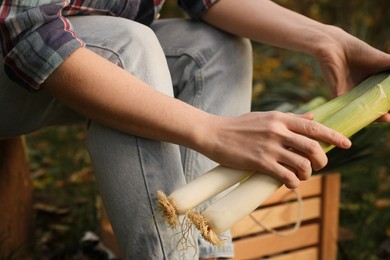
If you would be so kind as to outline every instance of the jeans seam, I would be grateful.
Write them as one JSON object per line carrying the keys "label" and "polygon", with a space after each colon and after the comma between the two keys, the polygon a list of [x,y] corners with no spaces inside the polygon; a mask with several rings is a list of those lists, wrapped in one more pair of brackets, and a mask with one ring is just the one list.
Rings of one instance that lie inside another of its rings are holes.
{"label": "jeans seam", "polygon": [[[200,98],[202,94],[203,90],[203,77],[202,68],[207,64],[208,60],[198,51],[194,49],[186,48],[173,48],[175,49],[168,48],[164,48],[164,52],[167,57],[172,56],[186,56],[193,60],[198,68],[198,72],[194,75],[194,79],[195,89],[196,93],[193,100],[192,106],[199,108],[201,99]],[[193,170],[193,164],[195,152],[191,148],[186,148],[185,156],[184,169],[185,176],[190,178],[191,181],[194,176],[188,176]]]}
{"label": "jeans seam", "polygon": [[148,183],[146,179],[146,173],[142,157],[141,149],[141,145],[139,144],[140,140],[140,138],[136,136],[135,135],[136,145],[140,162],[140,167],[142,172],[142,176],[144,181],[145,189],[147,191],[147,195],[149,203],[152,213],[153,217],[153,221],[155,225],[157,235],[158,235],[160,245],[162,253],[162,254],[166,260],[166,255],[163,244],[162,239],[161,233],[159,229],[158,224],[155,217],[154,217],[156,213],[155,210],[153,203],[153,200],[150,194],[150,190],[148,186]]}
{"label": "jeans seam", "polygon": [[[201,97],[203,90],[203,79],[202,70],[200,67],[199,70],[196,74],[194,79],[195,79],[194,85],[195,83],[196,94],[193,101],[193,106],[198,108],[200,107]],[[187,152],[186,153],[191,156],[186,156],[185,167],[185,173],[192,173],[193,169],[194,157],[196,153],[195,151],[189,148],[187,148]],[[191,180],[195,177],[191,174]]]}
{"label": "jeans seam", "polygon": [[87,49],[88,47],[100,49],[111,53],[115,55],[118,61],[118,64],[117,65],[123,69],[124,69],[123,61],[121,59],[119,54],[111,49],[110,49],[107,47],[100,46],[95,44],[90,44],[86,43]]}
{"label": "jeans seam", "polygon": [[198,51],[194,49],[188,48],[163,48],[164,52],[166,56],[180,56],[185,55],[193,59],[199,68],[203,67],[207,62],[207,59]]}

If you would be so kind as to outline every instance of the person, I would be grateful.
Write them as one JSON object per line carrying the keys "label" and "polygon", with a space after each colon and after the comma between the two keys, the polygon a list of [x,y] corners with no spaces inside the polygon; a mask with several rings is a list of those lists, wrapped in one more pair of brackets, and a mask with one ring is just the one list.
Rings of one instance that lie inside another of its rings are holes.
{"label": "person", "polygon": [[[327,158],[317,141],[323,141],[346,149],[352,144],[344,136],[313,121],[310,114],[303,115],[275,112],[250,112],[252,65],[250,40],[312,55],[320,65],[324,77],[335,95],[342,94],[370,75],[390,68],[390,56],[376,49],[338,28],[320,23],[268,1],[245,0],[201,1],[178,0],[180,5],[193,19],[156,19],[164,1],[139,0],[87,1],[66,0],[34,1],[4,1],[0,2],[0,21],[3,70],[0,75],[0,139],[28,133],[47,126],[87,121],[88,134],[87,145],[96,174],[98,185],[124,257],[128,259],[171,259],[228,258],[233,256],[232,244],[228,242],[222,247],[214,247],[199,238],[195,245],[187,250],[178,250],[178,230],[171,230],[159,216],[154,193],[160,189],[168,194],[218,164],[235,168],[256,170],[279,178],[288,188],[295,188],[313,172],[327,165]],[[390,115],[386,114],[380,120],[390,122]]]}

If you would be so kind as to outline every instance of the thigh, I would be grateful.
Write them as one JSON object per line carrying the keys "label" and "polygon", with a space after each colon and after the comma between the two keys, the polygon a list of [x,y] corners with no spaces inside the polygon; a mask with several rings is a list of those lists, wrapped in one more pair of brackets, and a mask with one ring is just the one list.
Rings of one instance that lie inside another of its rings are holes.
{"label": "thigh", "polygon": [[119,243],[124,259],[192,259],[196,254],[192,247],[184,251],[180,251],[184,246],[180,229],[171,229],[162,217],[157,205],[156,191],[161,190],[169,194],[184,184],[184,177],[181,166],[179,149],[176,145],[150,140],[128,135],[97,124],[92,124],[89,129],[87,143],[89,152],[91,156],[97,181],[101,195],[115,234]]}
{"label": "thigh", "polygon": [[201,109],[214,114],[232,116],[249,112],[251,103],[252,75],[252,48],[249,40],[229,34],[201,22],[185,19],[164,19],[153,22],[152,27],[156,34],[166,55],[176,97]]}
{"label": "thigh", "polygon": [[[246,40],[221,31],[202,23],[184,19],[168,19],[154,22],[152,28],[156,33],[166,55],[172,79],[175,96],[185,102],[210,113],[228,116],[239,115],[250,111],[252,78],[252,55],[250,42]],[[184,173],[187,181],[191,181],[215,166],[216,163],[199,153],[185,147],[181,147],[181,155]],[[227,242],[223,247],[214,247],[200,238],[199,245],[199,252],[201,257],[231,257],[233,253],[232,244]],[[226,233],[224,236],[228,239],[230,234]],[[205,206],[212,201],[210,201],[202,206]]]}
{"label": "thigh", "polygon": [[[252,54],[251,45],[248,40],[223,32],[203,23],[185,19],[164,19],[155,21],[152,26],[161,44],[166,56],[172,79],[175,97],[181,100],[209,113],[228,116],[239,115],[250,111],[252,83]],[[192,180],[204,172],[215,166],[215,162],[210,161],[202,155],[182,146],[182,159],[187,181]]]}
{"label": "thigh", "polygon": [[[181,238],[179,230],[170,229],[161,216],[157,206],[156,191],[161,190],[168,194],[185,183],[181,164],[179,148],[175,145],[137,137],[106,127],[96,122],[90,122],[88,129],[87,145],[93,165],[99,189],[114,231],[125,259],[172,259],[189,258],[196,255],[195,251],[182,252],[177,248]],[[164,53],[153,31],[143,25],[124,19],[112,17],[99,17],[91,23],[86,17],[76,17],[70,20],[74,29],[85,42],[87,47],[106,59],[128,71],[154,88],[168,95],[173,96],[171,80]]]}
{"label": "thigh", "polygon": [[173,96],[172,83],[165,56],[160,44],[154,32],[148,27],[139,23],[123,18],[107,16],[96,16],[92,18],[84,16],[70,18],[70,21],[75,31],[85,43],[87,48],[122,68],[145,82],[153,88],[168,95]]}

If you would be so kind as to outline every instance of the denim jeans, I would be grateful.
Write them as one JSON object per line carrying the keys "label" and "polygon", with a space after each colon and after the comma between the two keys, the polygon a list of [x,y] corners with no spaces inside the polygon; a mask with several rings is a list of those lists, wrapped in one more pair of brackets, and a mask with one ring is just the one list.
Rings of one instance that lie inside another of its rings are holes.
{"label": "denim jeans", "polygon": [[[230,116],[246,113],[250,110],[252,72],[252,58],[250,42],[215,29],[202,23],[181,19],[166,19],[155,21],[150,28],[126,19],[104,16],[70,17],[73,28],[86,43],[87,48],[116,64],[144,81],[157,90],[177,98],[198,108],[214,114]],[[212,257],[232,257],[233,249],[230,239],[221,247],[215,247],[205,242],[194,230],[195,244],[183,251],[179,244],[181,240],[180,229],[171,230],[163,220],[156,206],[156,190],[162,190],[167,194],[214,167],[216,163],[204,156],[188,148],[134,136],[109,128],[95,122],[88,122],[87,146],[95,171],[98,187],[123,255],[127,259],[192,259]],[[30,93],[8,80],[1,70],[0,79],[0,117],[2,121],[0,128],[0,139],[33,131],[47,126],[80,122],[85,119],[44,92]]]}

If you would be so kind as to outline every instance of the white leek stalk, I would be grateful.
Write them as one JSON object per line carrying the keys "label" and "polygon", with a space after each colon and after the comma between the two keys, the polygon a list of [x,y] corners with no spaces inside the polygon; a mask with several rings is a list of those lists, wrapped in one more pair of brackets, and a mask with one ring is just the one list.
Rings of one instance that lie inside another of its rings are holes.
{"label": "white leek stalk", "polygon": [[163,213],[166,220],[173,228],[177,223],[177,218],[179,214],[187,214],[192,209],[196,207],[205,201],[249,177],[254,171],[232,169],[221,165],[219,165],[186,185],[176,190],[167,197],[165,195],[161,190],[157,192],[159,202],[159,206]]}

